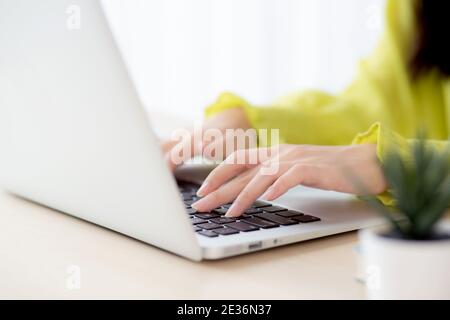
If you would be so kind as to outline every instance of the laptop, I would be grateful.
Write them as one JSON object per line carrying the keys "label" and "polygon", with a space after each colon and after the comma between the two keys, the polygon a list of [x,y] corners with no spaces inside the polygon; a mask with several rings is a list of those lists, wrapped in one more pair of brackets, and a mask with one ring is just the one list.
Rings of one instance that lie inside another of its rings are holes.
{"label": "laptop", "polygon": [[195,261],[223,258],[358,229],[378,224],[382,221],[369,209],[351,196],[303,188],[296,188],[274,203],[258,201],[239,219],[229,219],[224,217],[228,204],[209,213],[198,213],[190,206],[196,199],[195,169],[181,168],[178,180],[166,167],[158,138],[154,133],[112,34],[100,2],[92,0],[0,0],[0,182],[4,189],[14,194]]}

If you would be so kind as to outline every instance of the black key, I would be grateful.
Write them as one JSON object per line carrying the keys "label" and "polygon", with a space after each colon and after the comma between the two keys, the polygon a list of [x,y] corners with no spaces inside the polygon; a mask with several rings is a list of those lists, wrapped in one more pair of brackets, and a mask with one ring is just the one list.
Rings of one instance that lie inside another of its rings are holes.
{"label": "black key", "polygon": [[302,213],[290,210],[286,211],[278,212],[276,214],[278,215],[286,218],[290,218],[295,216],[299,216],[303,215]]}
{"label": "black key", "polygon": [[193,204],[193,203],[197,201],[194,200],[186,200],[184,201],[185,205],[189,206]]}
{"label": "black key", "polygon": [[214,223],[205,223],[197,225],[199,227],[206,230],[210,230],[218,228],[222,228],[222,226],[218,224]]}
{"label": "black key", "polygon": [[208,221],[206,220],[195,217],[194,216],[191,220],[191,222],[194,226],[195,225],[203,223],[205,223]]}
{"label": "black key", "polygon": [[307,223],[311,222],[320,221],[321,219],[317,217],[309,215],[304,215],[300,216],[294,217],[292,219],[302,223]]}
{"label": "black key", "polygon": [[225,204],[220,207],[227,209],[230,207],[231,207],[232,203],[227,203],[229,204]]}
{"label": "black key", "polygon": [[193,196],[191,192],[182,192],[181,195],[184,201],[192,200],[192,196]]}
{"label": "black key", "polygon": [[219,215],[214,213],[204,212],[206,213],[200,212],[199,212],[195,214],[196,217],[204,219],[210,219],[219,217]]}
{"label": "black key", "polygon": [[228,208],[216,208],[218,209],[214,209],[213,212],[223,215],[226,214],[227,210],[228,212]]}
{"label": "black key", "polygon": [[256,208],[251,208],[249,209],[248,209],[244,212],[247,214],[252,214],[261,213],[262,211],[262,209]]}
{"label": "black key", "polygon": [[239,221],[240,222],[235,222],[227,224],[225,225],[236,230],[246,232],[258,230],[259,228],[249,224]]}
{"label": "black key", "polygon": [[241,216],[237,217],[239,219],[244,219],[253,217],[250,215],[248,215],[244,213],[245,214],[241,214]]}
{"label": "black key", "polygon": [[215,223],[220,224],[230,223],[236,221],[236,218],[229,218],[225,217],[221,217],[219,218],[211,219],[211,222]]}
{"label": "black key", "polygon": [[214,229],[213,232],[214,232],[221,235],[226,235],[237,234],[240,232],[236,230],[231,228],[225,227],[224,228]]}
{"label": "black key", "polygon": [[197,211],[193,208],[187,208],[186,211],[189,215],[195,214]]}
{"label": "black key", "polygon": [[218,234],[213,232],[209,230],[204,230],[197,232],[197,233],[207,237],[217,237],[218,235]]}
{"label": "black key", "polygon": [[269,228],[279,227],[279,225],[273,222],[257,218],[253,217],[246,219],[245,222],[252,225],[257,226],[257,227],[266,229]]}
{"label": "black key", "polygon": [[280,207],[276,206],[272,206],[270,207],[266,207],[262,209],[264,212],[268,212],[272,213],[276,212],[287,211],[287,209],[285,208]]}
{"label": "black key", "polygon": [[257,200],[257,201],[254,202],[252,206],[254,208],[260,208],[273,206],[271,204]]}
{"label": "black key", "polygon": [[194,230],[195,232],[199,231],[203,230],[202,229],[196,226],[194,226]]}
{"label": "black key", "polygon": [[273,214],[267,213],[260,213],[262,214],[257,214],[253,216],[256,217],[276,223],[284,226],[289,225],[297,224],[298,222],[296,221],[281,217]]}

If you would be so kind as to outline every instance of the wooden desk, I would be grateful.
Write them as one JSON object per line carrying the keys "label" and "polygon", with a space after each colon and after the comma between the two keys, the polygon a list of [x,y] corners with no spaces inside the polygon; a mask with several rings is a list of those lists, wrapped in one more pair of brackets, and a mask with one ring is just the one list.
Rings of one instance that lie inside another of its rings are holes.
{"label": "wooden desk", "polygon": [[[333,236],[220,261],[195,263],[176,256],[119,234],[5,193],[0,193],[0,299],[15,298],[45,299],[49,298],[66,299],[87,298],[188,299],[333,299],[364,298],[364,287],[354,279],[357,266],[357,259],[354,249],[357,239],[355,232]],[[69,289],[66,284],[69,275],[66,269],[72,265],[80,266],[80,289]]]}
{"label": "wooden desk", "polygon": [[[68,299],[87,298],[187,299],[337,299],[364,298],[364,286],[356,281],[357,257],[354,250],[357,240],[356,232],[333,236],[220,261],[195,263],[119,234],[19,198],[0,191],[0,299],[11,298],[45,299],[49,298]],[[183,125],[183,120],[152,113],[152,119],[159,134],[168,136],[171,130]],[[80,271],[81,287],[74,290],[68,289],[66,283],[70,276],[67,269],[73,265],[78,266]]]}

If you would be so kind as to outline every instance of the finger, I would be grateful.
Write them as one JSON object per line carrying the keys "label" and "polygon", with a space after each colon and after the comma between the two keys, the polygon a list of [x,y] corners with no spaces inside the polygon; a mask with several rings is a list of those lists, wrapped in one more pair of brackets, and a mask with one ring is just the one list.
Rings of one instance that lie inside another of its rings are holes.
{"label": "finger", "polygon": [[202,155],[207,158],[217,161],[222,161],[234,153],[235,151],[248,149],[248,144],[243,145],[239,145],[237,141],[235,136],[229,133],[225,133],[220,136],[220,138],[215,137],[212,141],[205,141],[205,147],[202,151]]}
{"label": "finger", "polygon": [[[169,149],[167,153],[164,155],[164,159],[167,165],[171,171],[174,171],[177,166],[182,164],[178,162],[180,161],[181,162],[183,158],[181,157],[183,156],[179,155],[173,156],[177,153],[173,150],[179,150],[183,148],[183,142],[179,142]],[[180,159],[179,161],[176,159]]]}
{"label": "finger", "polygon": [[204,141],[202,150],[201,151],[202,156],[208,159],[213,160],[217,162],[223,161],[226,156],[224,150],[224,146],[225,142],[223,137],[219,137],[221,138],[217,138],[212,141]]}
{"label": "finger", "polygon": [[166,140],[160,144],[160,147],[163,153],[165,154],[171,150],[179,141],[175,140]]}
{"label": "finger", "polygon": [[226,217],[237,217],[239,216],[254,203],[257,198],[261,196],[272,183],[277,179],[278,175],[276,174],[270,175],[266,175],[261,172],[261,168],[256,175],[252,179],[243,189],[238,196],[231,206],[226,214]]}
{"label": "finger", "polygon": [[226,183],[222,186],[216,190],[212,192],[192,205],[193,208],[200,212],[208,212],[213,209],[220,207],[221,205],[229,203],[235,199],[251,179],[255,173],[253,171],[249,171],[245,173]]}
{"label": "finger", "polygon": [[306,164],[297,164],[282,174],[264,194],[262,198],[269,201],[278,198],[290,189],[300,184],[305,186],[314,187],[320,187],[320,181],[324,182],[327,174],[324,169],[314,165]]}
{"label": "finger", "polygon": [[205,196],[212,192],[221,186],[228,181],[245,171],[255,167],[258,165],[257,161],[252,161],[252,154],[258,152],[257,149],[253,149],[249,150],[239,150],[233,153],[228,157],[212,171],[205,180],[202,185],[199,189],[197,193],[198,196]]}
{"label": "finger", "polygon": [[185,137],[178,143],[169,150],[165,157],[166,162],[172,171],[178,166],[182,165],[186,161],[190,159],[199,153],[201,146],[197,145],[193,135],[190,135]]}

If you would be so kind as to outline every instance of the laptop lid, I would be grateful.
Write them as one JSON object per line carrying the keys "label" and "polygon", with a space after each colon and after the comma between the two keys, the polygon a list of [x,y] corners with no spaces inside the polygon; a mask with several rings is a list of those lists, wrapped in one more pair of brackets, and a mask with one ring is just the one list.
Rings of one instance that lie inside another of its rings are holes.
{"label": "laptop lid", "polygon": [[7,190],[24,197],[194,260],[201,260],[201,251],[184,210],[174,179],[166,167],[159,149],[159,142],[152,132],[149,123],[108,26],[99,1],[89,0],[0,0],[0,151],[0,182]]}

